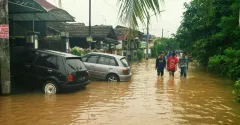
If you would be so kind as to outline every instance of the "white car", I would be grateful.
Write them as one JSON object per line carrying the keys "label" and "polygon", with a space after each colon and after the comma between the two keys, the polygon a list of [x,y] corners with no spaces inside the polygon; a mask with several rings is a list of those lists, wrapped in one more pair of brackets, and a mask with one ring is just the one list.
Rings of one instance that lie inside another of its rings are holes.
{"label": "white car", "polygon": [[128,81],[130,80],[132,75],[130,71],[130,67],[125,57],[123,56],[116,55],[103,53],[92,52],[83,56],[82,59],[83,62],[90,73],[92,78],[102,79],[103,80],[116,82],[123,81]]}

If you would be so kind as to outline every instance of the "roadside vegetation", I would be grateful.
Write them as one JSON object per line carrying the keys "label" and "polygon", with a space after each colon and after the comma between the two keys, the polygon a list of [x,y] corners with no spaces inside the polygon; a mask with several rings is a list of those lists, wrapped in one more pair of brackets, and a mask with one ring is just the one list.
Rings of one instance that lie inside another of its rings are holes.
{"label": "roadside vegetation", "polygon": [[179,48],[179,42],[178,42],[173,38],[162,38],[154,41],[154,45],[151,49],[151,53],[152,55],[150,56],[154,57],[157,57],[161,51],[167,52],[168,51],[178,50]]}
{"label": "roadside vegetation", "polygon": [[[209,71],[218,74],[237,80],[240,78],[240,39],[239,16],[239,4],[234,0],[194,0],[188,4],[185,3],[186,10],[183,15],[183,19],[181,25],[178,29],[175,39],[180,42],[180,48],[187,51],[192,52],[193,57],[203,64],[208,67]],[[234,92],[238,94],[240,90],[240,85],[239,81],[237,81],[234,88]]]}

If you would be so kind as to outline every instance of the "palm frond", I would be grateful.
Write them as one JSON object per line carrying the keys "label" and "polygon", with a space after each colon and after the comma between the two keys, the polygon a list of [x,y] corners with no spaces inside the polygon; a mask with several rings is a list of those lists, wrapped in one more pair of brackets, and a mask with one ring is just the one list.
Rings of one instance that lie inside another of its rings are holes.
{"label": "palm frond", "polygon": [[143,24],[145,24],[145,19],[146,19],[150,12],[152,12],[156,15],[160,14],[160,5],[162,5],[164,4],[164,0],[118,0],[119,10],[119,11],[118,15],[121,22],[125,24],[134,29],[139,26],[139,24],[138,20]]}

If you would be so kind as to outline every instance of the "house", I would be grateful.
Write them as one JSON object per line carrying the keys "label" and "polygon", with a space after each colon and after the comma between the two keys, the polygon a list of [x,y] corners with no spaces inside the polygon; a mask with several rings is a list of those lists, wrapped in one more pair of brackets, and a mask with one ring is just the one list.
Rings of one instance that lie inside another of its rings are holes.
{"label": "house", "polygon": [[[0,93],[5,94],[11,94],[11,89],[14,85],[14,82],[10,81],[12,76],[14,76],[10,67],[14,56],[12,55],[17,55],[22,52],[27,48],[38,48],[46,39],[46,26],[47,22],[75,22],[74,17],[70,15],[67,11],[58,8],[51,4],[45,0],[8,0],[4,1],[1,1],[1,14],[2,22],[5,22],[3,26],[6,28],[2,28],[5,33],[1,36],[6,39],[2,39],[2,44],[0,45],[1,51],[0,55],[2,60],[1,59],[0,89]],[[63,45],[66,46],[66,42],[63,38]],[[67,48],[62,48],[65,49]]]}
{"label": "house", "polygon": [[77,23],[63,24],[62,25],[54,23],[49,23],[48,28],[49,35],[50,34],[54,35],[58,35],[62,32],[66,32],[69,34],[69,38],[70,48],[72,48],[76,46],[86,49],[90,48],[92,49],[103,50],[108,53],[115,53],[115,46],[120,43],[117,40],[117,36],[116,36],[112,26],[103,25],[99,25],[91,26],[91,36],[93,40],[90,44],[87,40],[87,37],[89,37],[89,26],[85,26],[85,25],[81,23]]}
{"label": "house", "polygon": [[118,51],[118,53],[116,54],[122,55],[127,57],[129,61],[134,61],[134,60],[137,55],[137,50],[139,49],[140,45],[140,41],[142,38],[142,33],[139,31],[133,30],[129,28],[121,26],[117,25],[119,26],[114,27],[116,28],[114,29],[117,36],[117,38],[120,43],[121,44],[116,47]]}
{"label": "house", "polygon": [[[50,22],[75,22],[74,17],[72,16],[66,11],[62,9],[58,8],[45,0],[37,0],[25,2],[24,6],[20,3],[17,1],[13,0],[9,0],[9,22],[10,22],[9,26],[10,32],[9,31],[10,38],[9,38],[11,47],[12,46],[22,46],[34,48],[47,49],[52,49],[60,51],[66,51],[66,49],[67,39],[60,37],[59,38],[55,40],[51,40],[47,39],[47,23]],[[55,43],[50,46],[49,45],[51,44],[48,43]],[[34,8],[31,7],[34,6]]]}

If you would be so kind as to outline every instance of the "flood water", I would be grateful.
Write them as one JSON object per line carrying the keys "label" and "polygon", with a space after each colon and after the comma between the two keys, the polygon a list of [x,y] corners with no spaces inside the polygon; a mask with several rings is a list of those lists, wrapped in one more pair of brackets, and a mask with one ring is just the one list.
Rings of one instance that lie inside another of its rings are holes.
{"label": "flood water", "polygon": [[234,101],[235,96],[231,94],[233,81],[227,80],[205,72],[198,68],[191,66],[188,72],[188,79],[180,79],[178,70],[174,79],[169,77],[165,70],[165,78],[158,78],[156,75],[154,60],[150,60],[132,64],[132,69],[133,77],[131,81],[118,83],[109,83],[101,81],[93,81],[88,85],[86,89],[71,93],[66,93],[55,95],[45,95],[40,92],[32,92],[8,96],[0,96],[0,125],[176,125],[174,124],[191,125],[219,124],[228,125],[240,125],[240,105]]}

